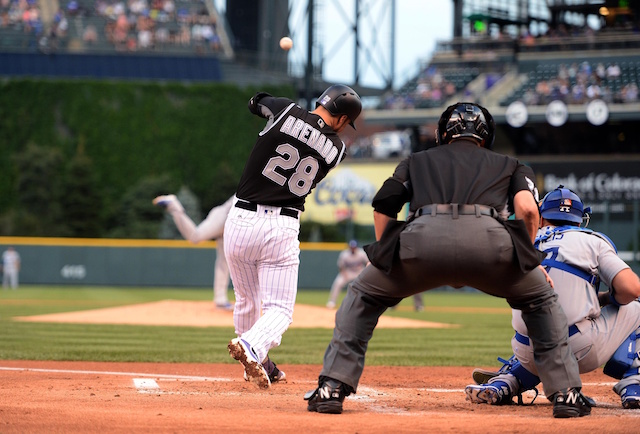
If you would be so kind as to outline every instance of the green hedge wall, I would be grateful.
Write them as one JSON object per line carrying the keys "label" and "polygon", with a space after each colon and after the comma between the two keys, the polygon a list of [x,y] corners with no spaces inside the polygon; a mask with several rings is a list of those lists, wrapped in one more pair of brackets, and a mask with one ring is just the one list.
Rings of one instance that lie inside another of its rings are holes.
{"label": "green hedge wall", "polygon": [[[0,83],[0,205],[0,233],[6,235],[81,235],[69,228],[52,233],[41,227],[35,234],[21,224],[30,211],[24,188],[29,188],[29,182],[42,184],[50,188],[51,197],[41,194],[39,201],[51,200],[51,207],[59,207],[61,199],[70,194],[86,195],[87,187],[101,200],[99,217],[102,227],[97,236],[107,236],[123,220],[117,216],[136,194],[136,186],[146,185],[158,191],[186,186],[200,199],[204,213],[233,193],[257,134],[264,126],[264,119],[251,115],[247,109],[247,101],[258,90],[295,99],[295,90],[290,87],[241,88],[228,84],[137,83],[125,82],[11,80]],[[42,155],[42,148],[56,154],[47,167],[48,172],[39,171],[34,156]],[[46,219],[50,215],[61,215],[60,220],[70,219],[58,210],[49,214],[46,206],[39,205],[30,207],[38,210],[34,218]],[[91,187],[74,185],[73,177],[83,173]],[[78,158],[89,170],[78,171]],[[34,171],[27,178],[21,171]]]}

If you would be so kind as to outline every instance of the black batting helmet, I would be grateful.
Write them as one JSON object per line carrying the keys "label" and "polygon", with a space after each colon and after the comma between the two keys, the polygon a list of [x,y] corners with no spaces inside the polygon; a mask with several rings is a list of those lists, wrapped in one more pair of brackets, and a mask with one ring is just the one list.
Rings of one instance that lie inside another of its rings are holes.
{"label": "black batting helmet", "polygon": [[459,102],[448,107],[441,116],[436,131],[436,143],[440,145],[449,143],[452,139],[463,137],[470,137],[478,141],[481,146],[489,149],[492,147],[495,137],[495,123],[490,113],[483,107],[477,104],[468,102]]}
{"label": "black batting helmet", "polygon": [[348,86],[340,84],[329,86],[318,99],[316,103],[317,108],[320,104],[333,115],[346,115],[350,120],[350,125],[355,129],[354,123],[361,112],[362,108],[362,104],[360,98],[356,92]]}

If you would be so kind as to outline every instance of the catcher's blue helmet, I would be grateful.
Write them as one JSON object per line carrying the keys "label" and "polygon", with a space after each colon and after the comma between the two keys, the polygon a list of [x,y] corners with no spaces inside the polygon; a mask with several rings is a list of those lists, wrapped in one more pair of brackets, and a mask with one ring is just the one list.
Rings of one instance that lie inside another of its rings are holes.
{"label": "catcher's blue helmet", "polygon": [[589,206],[585,209],[579,196],[575,193],[561,184],[556,189],[548,193],[541,202],[539,208],[541,216],[548,220],[553,220],[566,221],[581,224],[585,216],[590,210]]}

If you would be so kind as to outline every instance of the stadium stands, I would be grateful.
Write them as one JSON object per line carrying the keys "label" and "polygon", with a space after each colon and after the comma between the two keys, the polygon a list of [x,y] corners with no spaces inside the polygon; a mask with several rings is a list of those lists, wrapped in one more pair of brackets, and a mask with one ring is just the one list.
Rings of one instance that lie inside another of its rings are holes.
{"label": "stadium stands", "polygon": [[462,91],[469,83],[479,75],[480,71],[478,68],[465,66],[458,68],[454,67],[450,68],[440,68],[436,66],[429,65],[421,71],[419,75],[410,80],[397,91],[387,96],[383,102],[383,108],[390,109],[434,108],[442,105],[455,94]]}
{"label": "stadium stands", "polygon": [[526,74],[526,79],[522,86],[513,90],[508,97],[501,101],[501,105],[506,106],[518,99],[528,105],[540,105],[547,104],[553,100],[561,100],[568,104],[583,104],[594,99],[601,99],[609,103],[632,103],[638,101],[638,89],[637,84],[640,77],[640,55],[619,57],[594,57],[583,60],[568,57],[563,59],[519,63],[520,72]]}
{"label": "stadium stands", "polygon": [[201,0],[136,0],[127,2],[100,0],[64,0],[59,5],[57,1],[41,0],[42,7],[34,0],[3,0],[0,4],[0,38],[3,50],[23,51],[27,49],[35,51],[107,52],[162,52],[166,54],[222,54],[229,48],[223,27],[218,26],[217,12]]}

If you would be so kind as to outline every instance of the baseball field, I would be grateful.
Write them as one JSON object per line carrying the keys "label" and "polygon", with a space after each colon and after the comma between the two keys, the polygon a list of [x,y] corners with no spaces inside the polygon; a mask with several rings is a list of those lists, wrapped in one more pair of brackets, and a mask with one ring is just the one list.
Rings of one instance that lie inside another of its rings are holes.
{"label": "baseball field", "polygon": [[325,348],[331,338],[334,312],[323,307],[329,292],[299,290],[293,324],[283,337],[282,345],[269,353],[287,375],[287,384],[275,384],[265,392],[242,380],[242,367],[229,357],[225,344],[234,336],[231,312],[213,308],[211,289],[59,287],[25,286],[16,291],[0,291],[0,433],[138,432],[142,433],[187,432],[341,432],[521,432],[534,433],[567,431],[608,433],[635,432],[640,421],[640,410],[622,410],[618,396],[611,389],[615,381],[598,371],[583,376],[583,391],[599,403],[588,418],[562,420],[551,418],[552,405],[541,393],[531,406],[499,406],[478,405],[465,401],[464,386],[470,383],[473,367],[498,368],[497,356],[510,357],[510,311],[505,301],[474,292],[425,292],[425,311],[414,312],[410,298],[382,316],[368,350],[365,371],[357,394],[346,398],[343,415],[325,415],[307,412],[303,394],[315,386]]}

